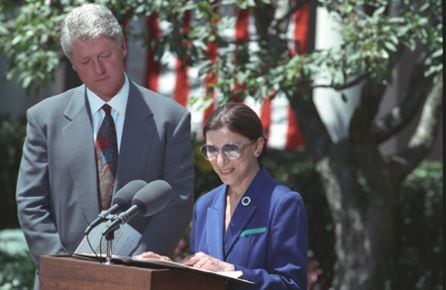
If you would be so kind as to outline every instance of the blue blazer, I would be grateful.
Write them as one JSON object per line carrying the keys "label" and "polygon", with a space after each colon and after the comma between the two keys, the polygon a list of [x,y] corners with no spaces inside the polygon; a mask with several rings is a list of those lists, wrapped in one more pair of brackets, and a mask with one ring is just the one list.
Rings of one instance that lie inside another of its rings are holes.
{"label": "blue blazer", "polygon": [[201,251],[219,259],[226,261],[235,265],[235,269],[244,272],[241,278],[249,280],[255,283],[255,287],[243,287],[239,285],[231,285],[231,289],[306,289],[307,279],[307,218],[302,198],[299,194],[280,184],[270,176],[266,169],[262,168],[251,183],[234,212],[226,232],[224,232],[225,203],[228,186],[224,184],[216,188],[199,198],[194,207],[191,237],[191,252],[195,253]]}

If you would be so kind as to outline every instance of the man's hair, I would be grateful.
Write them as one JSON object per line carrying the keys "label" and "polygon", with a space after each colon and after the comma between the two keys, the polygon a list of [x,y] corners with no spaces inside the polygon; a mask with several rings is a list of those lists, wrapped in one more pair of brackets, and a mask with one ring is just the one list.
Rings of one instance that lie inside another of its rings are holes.
{"label": "man's hair", "polygon": [[85,40],[94,39],[100,37],[105,37],[114,40],[120,44],[123,39],[123,34],[122,29],[116,18],[109,9],[104,6],[97,4],[86,4],[73,9],[65,17],[61,31],[61,45],[65,55],[71,60],[73,43],[80,40]]}

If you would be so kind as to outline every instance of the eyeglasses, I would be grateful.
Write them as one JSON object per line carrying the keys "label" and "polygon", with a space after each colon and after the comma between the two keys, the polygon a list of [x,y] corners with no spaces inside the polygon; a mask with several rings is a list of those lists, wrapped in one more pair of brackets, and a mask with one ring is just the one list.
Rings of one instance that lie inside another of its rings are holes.
{"label": "eyeglasses", "polygon": [[240,145],[232,143],[226,144],[220,149],[219,147],[212,145],[205,144],[200,147],[201,151],[205,159],[210,160],[215,160],[220,152],[226,157],[232,160],[238,159],[241,155],[243,148],[248,145],[254,144],[257,141],[251,141]]}

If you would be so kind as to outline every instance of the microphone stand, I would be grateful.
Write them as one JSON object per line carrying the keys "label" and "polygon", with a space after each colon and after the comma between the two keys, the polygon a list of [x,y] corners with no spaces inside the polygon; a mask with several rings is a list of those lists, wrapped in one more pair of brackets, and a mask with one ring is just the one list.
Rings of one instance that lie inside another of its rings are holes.
{"label": "microphone stand", "polygon": [[112,263],[112,244],[114,237],[114,230],[111,231],[110,231],[105,235],[106,241],[106,258],[104,264],[109,265],[113,264]]}

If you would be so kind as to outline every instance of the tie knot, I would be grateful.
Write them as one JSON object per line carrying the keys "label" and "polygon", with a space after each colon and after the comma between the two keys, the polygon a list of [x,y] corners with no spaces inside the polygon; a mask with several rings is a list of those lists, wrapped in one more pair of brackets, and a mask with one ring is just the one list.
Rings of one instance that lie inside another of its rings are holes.
{"label": "tie knot", "polygon": [[111,106],[107,104],[104,104],[102,107],[102,108],[104,111],[106,115],[110,115],[111,113]]}

